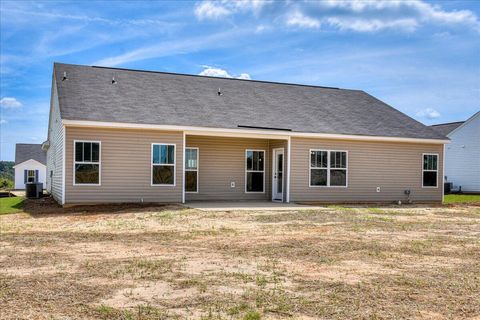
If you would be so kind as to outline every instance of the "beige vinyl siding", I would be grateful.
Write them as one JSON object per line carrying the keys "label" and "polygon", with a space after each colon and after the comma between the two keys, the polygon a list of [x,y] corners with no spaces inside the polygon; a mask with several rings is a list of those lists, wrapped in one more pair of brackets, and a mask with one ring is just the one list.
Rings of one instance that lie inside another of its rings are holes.
{"label": "beige vinyl siding", "polygon": [[[50,192],[53,197],[57,202],[62,203],[63,185],[63,155],[64,133],[64,128],[61,121],[58,97],[56,81],[54,77],[52,84],[51,111],[50,113],[48,139],[50,145],[47,151],[47,162],[46,185],[47,191]],[[50,174],[51,170],[53,173],[51,178]]]}
{"label": "beige vinyl siding", "polygon": [[280,148],[284,148],[284,163],[283,180],[284,178],[283,187],[283,202],[286,202],[287,183],[288,171],[288,140],[269,140],[269,145],[270,165],[270,169],[268,173],[268,178],[270,182],[268,185],[269,189],[269,199],[272,199],[272,187],[273,159],[273,149]]}
{"label": "beige vinyl siding", "polygon": [[[403,191],[407,189],[411,189],[411,200],[416,201],[442,201],[442,191],[443,145],[416,144],[408,143],[351,141],[302,138],[291,138],[291,188],[290,201],[352,202],[371,202],[404,201],[408,198]],[[309,187],[309,173],[310,149],[341,150],[348,150],[348,187]],[[439,153],[438,188],[422,188],[422,177],[423,153]],[[381,191],[376,193],[376,187],[380,187]]]}
{"label": "beige vinyl siding", "polygon": [[[268,140],[264,139],[236,138],[201,136],[186,136],[186,147],[199,147],[199,178],[198,193],[186,193],[186,200],[263,200],[270,199],[272,193],[268,193],[270,182],[268,178],[268,173],[271,169],[270,164],[270,155],[268,145]],[[245,153],[246,149],[252,149],[265,150],[265,180],[264,193],[245,193]],[[235,188],[230,187],[231,182],[235,182]]]}
{"label": "beige vinyl siding", "polygon": [[[66,127],[66,204],[86,203],[133,202],[162,202],[182,202],[183,179],[182,175],[183,155],[183,132],[172,132],[153,130],[114,129]],[[73,185],[74,140],[101,141],[101,186]],[[176,145],[175,153],[176,173],[175,186],[151,186],[151,149],[152,143],[167,143]]]}

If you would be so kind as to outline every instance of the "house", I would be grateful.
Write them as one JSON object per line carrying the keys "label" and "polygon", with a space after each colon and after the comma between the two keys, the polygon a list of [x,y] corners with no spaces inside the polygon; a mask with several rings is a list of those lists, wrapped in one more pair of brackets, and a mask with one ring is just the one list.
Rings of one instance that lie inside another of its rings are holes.
{"label": "house", "polygon": [[445,153],[445,175],[446,181],[453,183],[453,188],[457,190],[461,188],[462,192],[471,192],[480,193],[480,110],[467,120],[462,122],[458,122],[434,125],[431,127],[450,139],[451,143],[446,146]]}
{"label": "house", "polygon": [[15,173],[15,189],[21,190],[25,189],[25,183],[36,182],[43,183],[45,187],[46,179],[46,154],[42,149],[42,144],[16,144],[15,159],[15,163],[14,167]]}
{"label": "house", "polygon": [[434,130],[418,122],[363,91],[306,85],[247,80],[55,63],[53,74],[48,139],[44,144],[47,154],[47,188],[58,202],[65,205],[85,203],[138,202],[178,202],[209,200],[255,200],[293,202],[387,202],[396,201],[441,202],[443,193],[443,148],[448,139]]}

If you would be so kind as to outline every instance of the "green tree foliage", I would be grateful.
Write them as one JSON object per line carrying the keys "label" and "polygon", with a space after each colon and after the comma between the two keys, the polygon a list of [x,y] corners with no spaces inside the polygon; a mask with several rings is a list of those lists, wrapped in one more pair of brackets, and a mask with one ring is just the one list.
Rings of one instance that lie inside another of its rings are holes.
{"label": "green tree foliage", "polygon": [[0,189],[13,188],[14,186],[14,182],[13,184],[14,178],[14,168],[13,170],[14,162],[12,161],[0,161]]}

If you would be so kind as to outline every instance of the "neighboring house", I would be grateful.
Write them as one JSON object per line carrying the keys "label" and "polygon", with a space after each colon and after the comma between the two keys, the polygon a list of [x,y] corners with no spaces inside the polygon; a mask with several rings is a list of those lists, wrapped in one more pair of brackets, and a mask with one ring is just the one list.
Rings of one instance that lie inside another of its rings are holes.
{"label": "neighboring house", "polygon": [[443,148],[449,139],[362,91],[304,85],[233,79],[54,63],[48,139],[43,145],[47,150],[48,189],[60,204],[123,202],[181,202],[199,200],[268,200],[290,202],[388,202],[409,199],[420,202],[441,202],[443,193]]}
{"label": "neighboring house", "polygon": [[46,154],[41,144],[16,144],[15,160],[15,164],[14,168],[15,172],[15,189],[25,189],[25,184],[31,182],[36,182],[43,183],[45,188],[46,178]]}
{"label": "neighboring house", "polygon": [[445,173],[446,181],[453,183],[453,187],[458,190],[461,187],[462,192],[480,192],[480,111],[464,122],[457,122],[430,126],[434,129],[450,138],[451,143],[446,146],[445,155]]}

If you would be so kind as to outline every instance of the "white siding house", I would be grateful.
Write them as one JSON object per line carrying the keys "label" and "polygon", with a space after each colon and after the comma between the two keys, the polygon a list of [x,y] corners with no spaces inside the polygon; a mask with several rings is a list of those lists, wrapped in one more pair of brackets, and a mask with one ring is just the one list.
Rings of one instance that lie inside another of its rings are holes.
{"label": "white siding house", "polygon": [[15,171],[15,189],[21,190],[25,188],[25,184],[28,182],[36,182],[43,183],[45,188],[46,176],[46,166],[43,164],[35,160],[31,159],[19,164],[14,167]]}
{"label": "white siding house", "polygon": [[462,192],[480,192],[480,110],[466,121],[449,132],[447,136],[452,142],[446,145],[445,150],[445,174],[447,182],[452,182],[454,190],[461,188]]}
{"label": "white siding house", "polygon": [[45,188],[46,178],[46,154],[42,149],[40,144],[17,144],[16,147],[15,160],[15,164],[14,168],[15,172],[15,189],[21,190],[25,189],[25,184],[31,182],[43,183]]}

